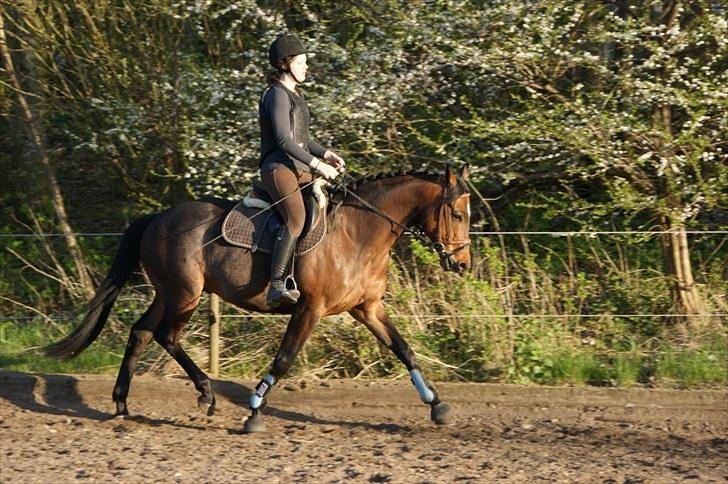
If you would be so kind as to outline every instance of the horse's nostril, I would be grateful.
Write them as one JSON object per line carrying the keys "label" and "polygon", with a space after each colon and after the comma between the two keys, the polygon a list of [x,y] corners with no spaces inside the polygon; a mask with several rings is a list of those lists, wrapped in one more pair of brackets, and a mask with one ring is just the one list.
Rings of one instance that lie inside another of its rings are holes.
{"label": "horse's nostril", "polygon": [[459,262],[458,265],[458,269],[462,272],[468,269],[468,264],[464,262]]}

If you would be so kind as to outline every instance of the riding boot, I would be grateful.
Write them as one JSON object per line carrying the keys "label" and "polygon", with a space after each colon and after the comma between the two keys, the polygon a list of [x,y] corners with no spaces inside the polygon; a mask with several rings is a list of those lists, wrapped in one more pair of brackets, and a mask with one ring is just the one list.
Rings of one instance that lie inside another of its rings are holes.
{"label": "riding boot", "polygon": [[293,255],[298,237],[292,236],[285,225],[278,232],[274,244],[272,253],[271,274],[271,286],[268,292],[266,302],[269,307],[276,307],[286,303],[296,303],[300,295],[299,291],[295,289],[290,289],[286,287],[285,278],[285,273],[292,255]]}

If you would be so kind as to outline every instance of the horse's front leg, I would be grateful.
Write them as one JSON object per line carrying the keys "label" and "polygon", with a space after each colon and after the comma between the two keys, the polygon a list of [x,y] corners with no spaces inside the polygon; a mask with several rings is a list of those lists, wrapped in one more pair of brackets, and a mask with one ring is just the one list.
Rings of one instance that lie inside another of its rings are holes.
{"label": "horse's front leg", "polygon": [[409,371],[412,382],[417,390],[422,401],[431,406],[431,420],[438,424],[449,424],[450,407],[439,399],[437,391],[425,378],[415,363],[414,354],[409,346],[397,330],[387,315],[380,300],[371,304],[362,304],[349,312],[357,320],[362,323],[403,362]]}
{"label": "horse's front leg", "polygon": [[263,377],[256,387],[250,398],[249,405],[252,413],[245,423],[243,429],[245,433],[261,432],[265,430],[262,411],[266,404],[266,397],[272,388],[289,370],[296,356],[311,333],[314,327],[321,317],[321,311],[308,307],[300,307],[295,310],[289,321],[286,332],[283,338],[272,366],[270,372]]}

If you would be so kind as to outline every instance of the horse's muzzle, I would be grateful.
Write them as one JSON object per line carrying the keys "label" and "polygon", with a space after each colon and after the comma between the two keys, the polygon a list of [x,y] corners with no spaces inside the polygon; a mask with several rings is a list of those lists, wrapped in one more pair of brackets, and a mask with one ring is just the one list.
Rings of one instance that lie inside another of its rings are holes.
{"label": "horse's muzzle", "polygon": [[444,255],[441,258],[441,266],[444,270],[461,274],[470,268],[468,262],[460,261],[456,260],[452,255]]}
{"label": "horse's muzzle", "polygon": [[454,255],[457,252],[468,246],[465,245],[451,252],[447,252],[443,244],[437,243],[434,247],[440,257],[441,267],[445,270],[454,272],[461,274],[468,270],[470,266],[468,262],[461,260],[457,260]]}
{"label": "horse's muzzle", "polygon": [[457,274],[462,274],[468,270],[470,265],[465,262],[461,261],[455,261],[451,256],[443,260],[444,264],[444,269],[449,271],[459,273]]}

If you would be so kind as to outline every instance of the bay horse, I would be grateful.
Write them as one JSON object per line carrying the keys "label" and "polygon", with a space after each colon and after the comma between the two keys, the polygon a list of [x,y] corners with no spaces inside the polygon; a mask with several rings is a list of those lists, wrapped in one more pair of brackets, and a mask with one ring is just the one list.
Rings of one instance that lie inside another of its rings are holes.
{"label": "bay horse", "polygon": [[152,304],[132,327],[112,396],[118,416],[128,415],[127,398],[137,360],[152,337],[185,369],[200,394],[197,405],[210,416],[214,413],[215,399],[209,377],[195,364],[180,345],[180,333],[200,301],[203,291],[218,294],[224,301],[257,312],[291,314],[288,325],[270,370],[261,380],[250,397],[251,414],[244,424],[244,432],[259,432],[265,429],[262,413],[268,392],[288,371],[295,357],[321,317],[347,312],[364,325],[405,364],[422,401],[431,406],[431,419],[436,423],[447,423],[449,409],[416,365],[413,352],[388,317],[382,302],[386,287],[390,250],[407,228],[416,226],[418,235],[438,251],[443,269],[461,271],[470,267],[469,232],[470,214],[467,166],[456,172],[448,167],[444,175],[416,173],[391,174],[363,180],[333,190],[331,196],[335,209],[329,209],[330,232],[316,249],[296,259],[295,276],[301,295],[298,303],[273,309],[266,306],[270,260],[269,254],[234,247],[220,238],[222,220],[235,203],[219,199],[186,202],[159,213],[144,216],[132,222],[124,233],[110,270],[91,301],[84,321],[62,340],[45,348],[46,354],[59,358],[73,358],[91,344],[102,330],[114,302],[129,276],[141,263],[156,291]]}

